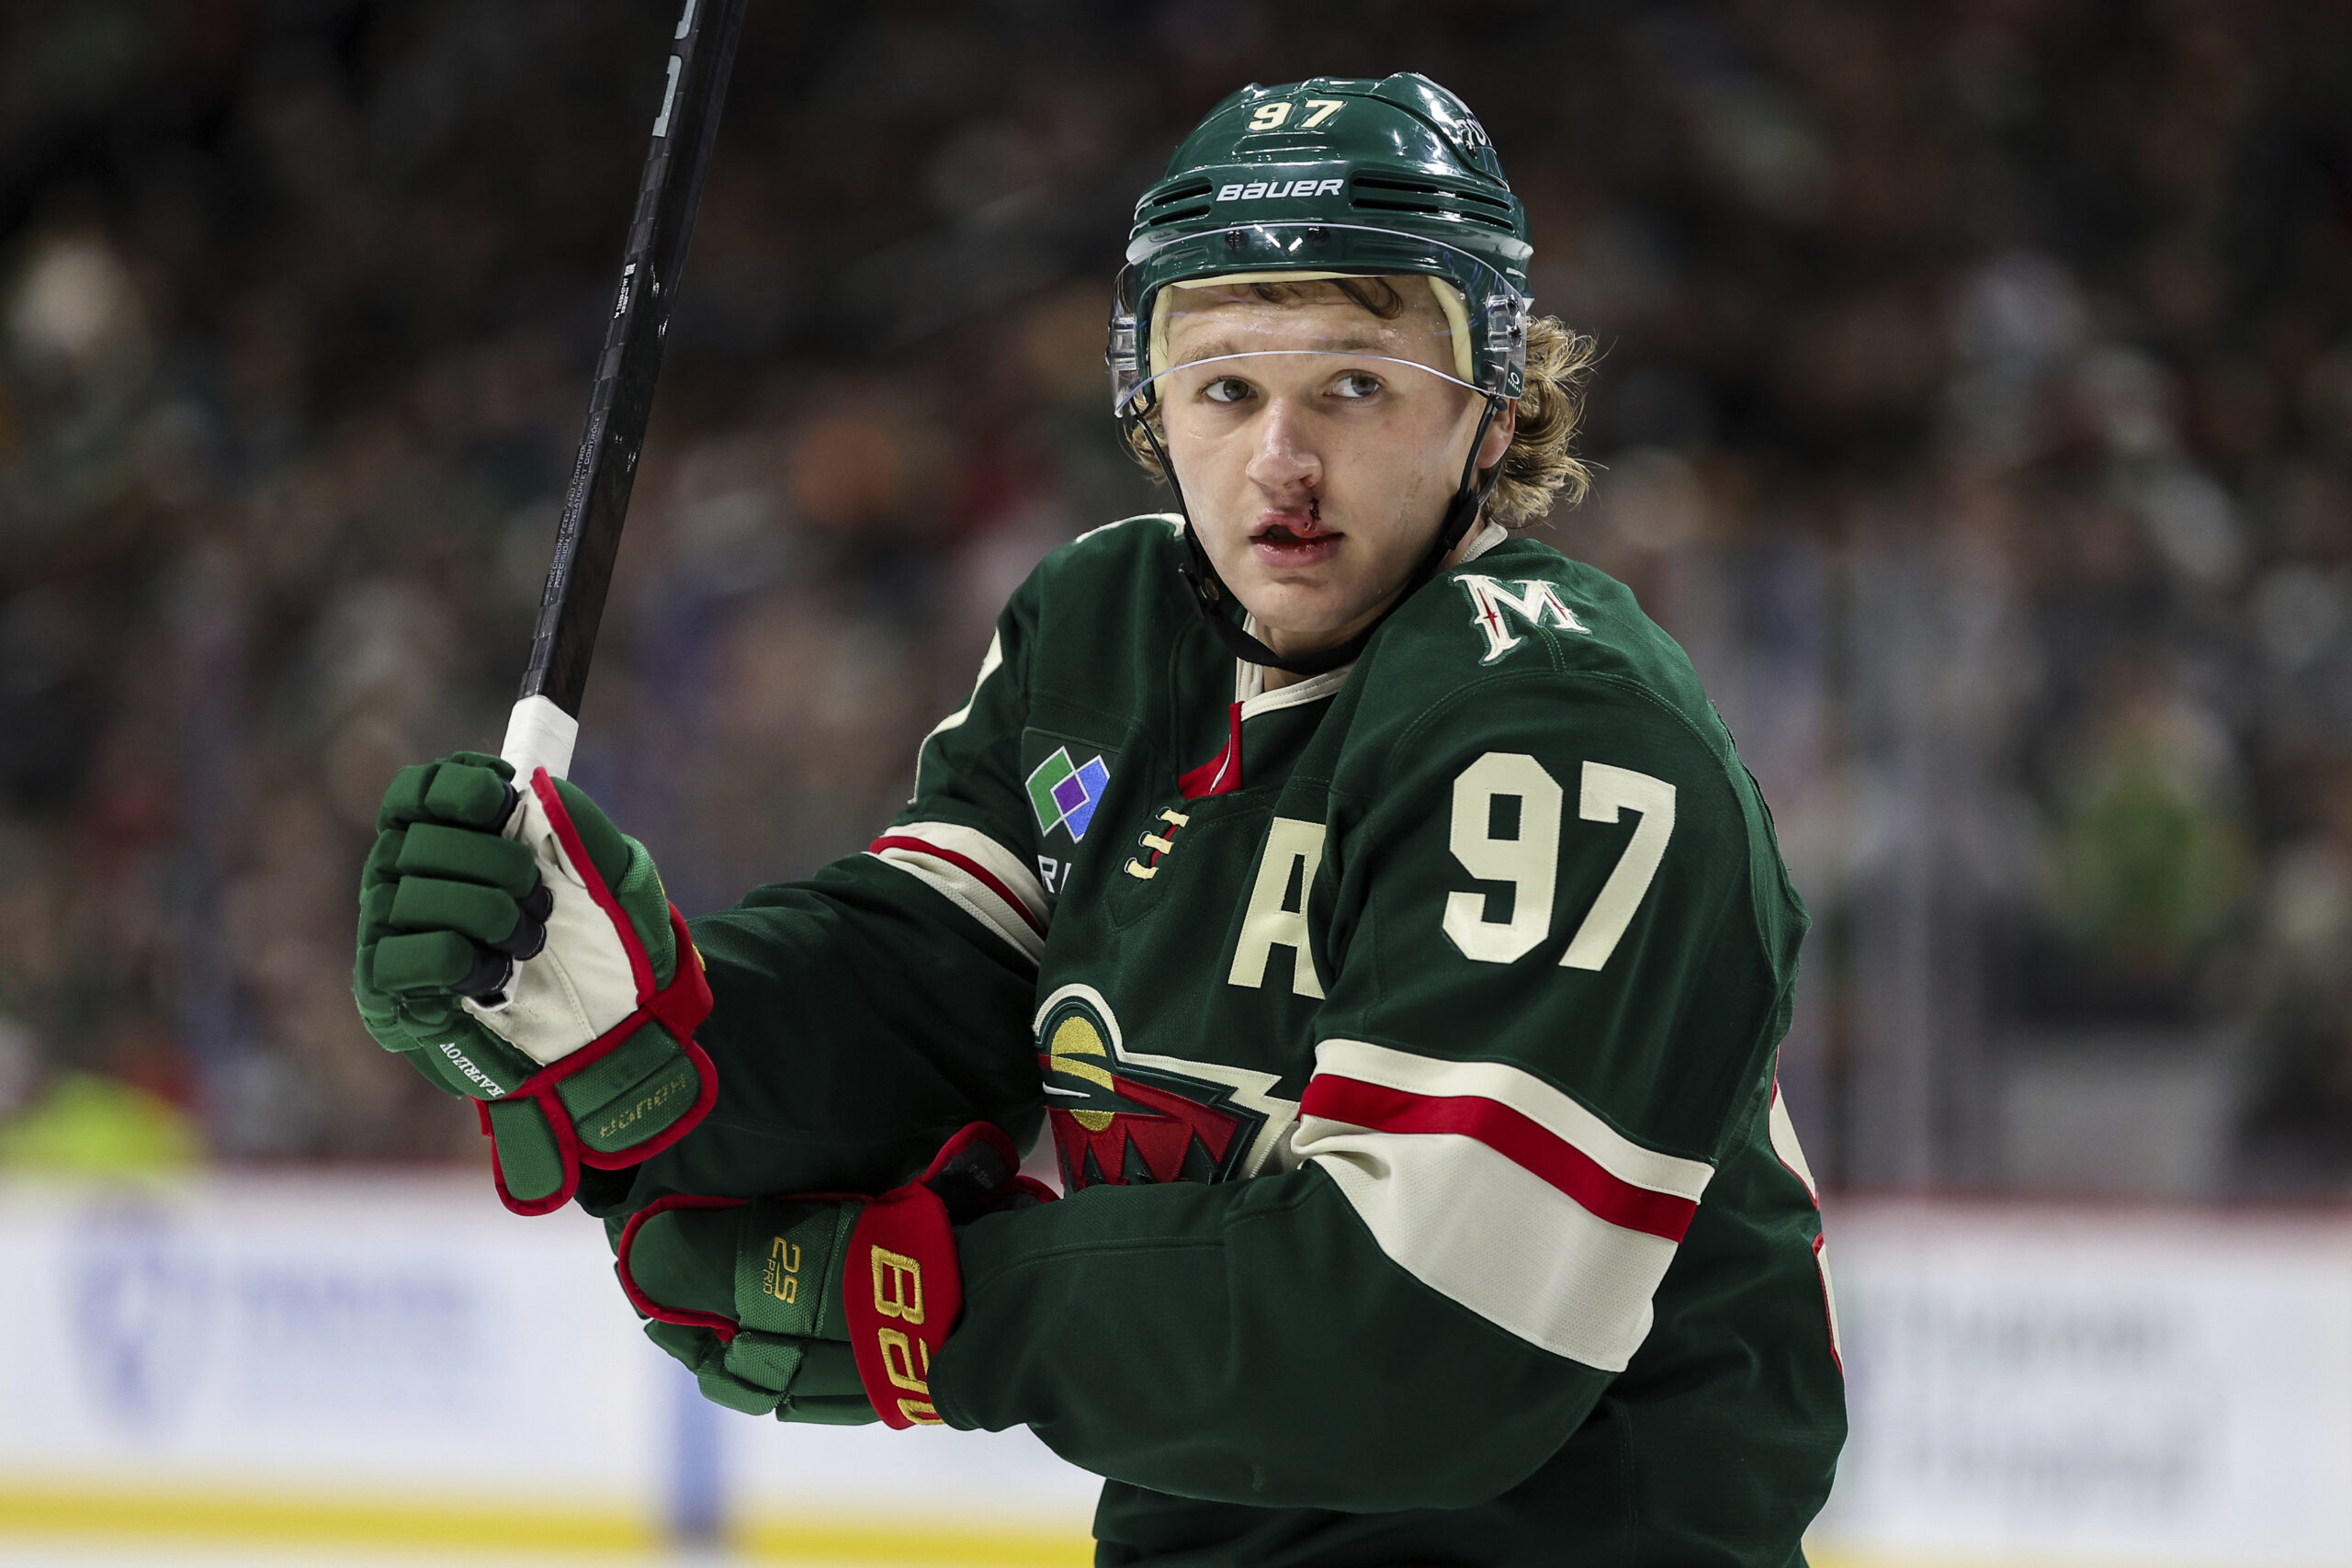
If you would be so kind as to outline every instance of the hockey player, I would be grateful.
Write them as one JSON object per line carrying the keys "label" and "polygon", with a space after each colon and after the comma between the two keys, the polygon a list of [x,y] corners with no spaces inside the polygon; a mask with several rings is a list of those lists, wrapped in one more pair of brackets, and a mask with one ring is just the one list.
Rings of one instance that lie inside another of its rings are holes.
{"label": "hockey player", "polygon": [[[1508,530],[1583,480],[1568,449],[1586,344],[1528,310],[1526,221],[1483,130],[1460,101],[1419,75],[1247,87],[1212,111],[1140,202],[1110,340],[1119,416],[1179,507],[1097,530],[1046,558],[1004,609],[970,698],[922,742],[910,805],[868,851],[695,922],[689,942],[645,854],[572,786],[462,754],[395,780],[364,882],[357,996],[377,1038],[482,1106],[503,1194],[527,1213],[578,1200],[614,1229],[623,1288],[715,1400],[793,1419],[1028,1427],[1107,1482],[1095,1525],[1102,1564],[1797,1563],[1845,1429],[1834,1317],[1813,1185],[1773,1082],[1804,922],[1758,792],[1681,652],[1609,577]],[[1068,1195],[1054,1201],[1012,1172],[1042,1114]]]}

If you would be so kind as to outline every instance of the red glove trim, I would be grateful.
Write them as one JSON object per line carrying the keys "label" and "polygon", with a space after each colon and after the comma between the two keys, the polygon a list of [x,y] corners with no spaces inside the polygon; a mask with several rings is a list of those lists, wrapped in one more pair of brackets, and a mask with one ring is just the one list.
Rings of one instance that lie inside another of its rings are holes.
{"label": "red glove trim", "polygon": [[645,1292],[636,1280],[629,1268],[630,1255],[639,1229],[654,1215],[675,1209],[722,1210],[742,1206],[746,1200],[687,1194],[676,1194],[658,1200],[634,1213],[625,1225],[616,1246],[616,1273],[627,1298],[639,1313],[650,1318],[670,1324],[707,1328],[715,1333],[722,1344],[731,1343],[741,1326],[738,1319],[665,1306]]}
{"label": "red glove trim", "polygon": [[959,1260],[945,1204],[926,1183],[972,1142],[989,1142],[1014,1168],[1020,1156],[1008,1137],[989,1122],[966,1127],[942,1147],[922,1177],[876,1200],[865,1208],[853,1231],[843,1270],[844,1317],[857,1370],[869,1400],[885,1424],[895,1428],[943,1424],[928,1389],[929,1366],[959,1318],[963,1303]]}
{"label": "red glove trim", "polygon": [[[739,1319],[663,1305],[641,1289],[629,1268],[629,1255],[640,1226],[656,1214],[673,1210],[724,1210],[743,1206],[749,1200],[695,1194],[675,1194],[657,1200],[633,1214],[626,1224],[616,1247],[616,1272],[627,1298],[643,1315],[664,1323],[711,1329],[723,1344],[729,1343],[741,1328]],[[789,1195],[779,1201],[808,1202],[870,1202],[865,1195],[842,1192],[813,1192]]]}
{"label": "red glove trim", "polygon": [[[671,905],[669,913],[677,951],[677,967],[670,987],[641,997],[639,1008],[603,1035],[528,1077],[504,1099],[535,1099],[554,1133],[563,1166],[563,1180],[556,1191],[537,1200],[517,1200],[508,1191],[492,1142],[492,1178],[502,1201],[511,1212],[526,1216],[550,1213],[569,1202],[577,1191],[580,1166],[606,1169],[622,1168],[643,1161],[682,1139],[710,1111],[718,1092],[718,1076],[708,1055],[692,1039],[692,1032],[712,1010],[712,993],[681,914]],[[669,1030],[697,1071],[701,1087],[695,1102],[679,1119],[648,1140],[608,1154],[588,1149],[580,1142],[569,1113],[555,1090],[558,1083],[618,1048],[647,1022],[658,1021]],[[643,965],[643,984],[650,984],[650,966],[618,906],[610,906],[630,934],[626,942],[635,964]],[[591,892],[602,892],[603,885],[581,851],[572,849],[577,835],[565,846],[592,880]],[[476,1101],[484,1136],[492,1134],[487,1102]],[[571,831],[567,818],[560,825],[560,832]]]}
{"label": "red glove trim", "polygon": [[[943,1146],[921,1177],[876,1199],[844,1191],[787,1194],[778,1201],[863,1203],[841,1260],[844,1327],[865,1393],[884,1423],[896,1428],[943,1424],[927,1389],[930,1363],[958,1320],[963,1303],[959,1263],[946,1206],[928,1184],[961,1152],[979,1141],[990,1145],[1010,1166],[1018,1166],[1018,1152],[1005,1134],[989,1122],[967,1125]],[[746,1199],[676,1193],[655,1201],[628,1218],[616,1243],[616,1274],[628,1301],[642,1314],[656,1321],[709,1330],[729,1345],[742,1327],[736,1318],[663,1305],[640,1288],[630,1268],[631,1254],[640,1228],[656,1214],[675,1210],[725,1210],[742,1206]],[[1016,1176],[997,1191],[1023,1191],[1050,1201],[1057,1195],[1032,1179]]]}
{"label": "red glove trim", "polygon": [[589,854],[547,769],[536,769],[530,784],[574,870],[582,879],[589,894],[622,935],[624,949],[629,956],[639,1008],[646,1006],[655,993],[650,958],[632,924]]}

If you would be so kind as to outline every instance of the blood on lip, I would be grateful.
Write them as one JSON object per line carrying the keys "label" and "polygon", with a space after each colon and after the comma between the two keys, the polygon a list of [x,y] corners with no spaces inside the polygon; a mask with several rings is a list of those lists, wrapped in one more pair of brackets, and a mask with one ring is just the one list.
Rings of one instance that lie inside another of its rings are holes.
{"label": "blood on lip", "polygon": [[1306,510],[1306,519],[1302,523],[1294,523],[1286,517],[1265,523],[1253,530],[1252,538],[1261,542],[1268,541],[1278,532],[1288,535],[1293,540],[1303,541],[1329,536],[1322,525],[1318,498],[1310,498]]}

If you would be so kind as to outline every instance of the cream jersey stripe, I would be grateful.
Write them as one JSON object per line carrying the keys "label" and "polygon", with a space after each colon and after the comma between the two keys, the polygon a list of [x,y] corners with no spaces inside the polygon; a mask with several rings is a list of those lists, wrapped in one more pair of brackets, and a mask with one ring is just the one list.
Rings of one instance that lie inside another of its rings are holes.
{"label": "cream jersey stripe", "polygon": [[1293,1135],[1292,1150],[1329,1175],[1387,1258],[1428,1286],[1533,1346],[1604,1371],[1622,1371],[1649,1331],[1652,1299],[1678,1249],[1674,1241],[1610,1224],[1515,1161],[1472,1137],[1447,1134],[1393,1134],[1306,1115]]}
{"label": "cream jersey stripe", "polygon": [[959,824],[920,821],[893,829],[867,852],[916,876],[957,905],[1035,964],[1042,954],[1051,910],[1035,874],[989,835]]}
{"label": "cream jersey stripe", "polygon": [[1634,1143],[1565,1093],[1530,1073],[1504,1063],[1448,1061],[1355,1040],[1327,1039],[1316,1047],[1317,1070],[1428,1097],[1476,1096],[1495,1100],[1528,1117],[1621,1181],[1695,1202],[1713,1176],[1713,1168],[1704,1162],[1662,1154]]}

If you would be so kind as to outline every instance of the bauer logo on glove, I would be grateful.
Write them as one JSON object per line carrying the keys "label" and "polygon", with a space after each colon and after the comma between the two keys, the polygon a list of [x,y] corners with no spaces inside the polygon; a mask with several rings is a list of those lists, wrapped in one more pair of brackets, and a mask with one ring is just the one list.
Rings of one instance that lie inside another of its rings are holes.
{"label": "bauer logo on glove", "polygon": [[974,1122],[947,1142],[919,1178],[876,1197],[820,1193],[744,1200],[707,1195],[673,1195],[654,1201],[631,1217],[615,1240],[616,1275],[653,1341],[693,1371],[706,1396],[732,1409],[820,1424],[942,1425],[928,1382],[932,1360],[957,1322],[964,1297],[954,1228],[986,1214],[1054,1201],[1054,1192],[1019,1173],[1020,1155],[1001,1129]]}
{"label": "bauer logo on glove", "polygon": [[643,846],[618,832],[582,791],[540,771],[520,789],[504,761],[478,753],[459,753],[396,775],[379,817],[379,838],[363,874],[356,994],[363,1019],[379,1043],[408,1057],[432,1081],[479,1101],[503,1201],[520,1213],[548,1213],[574,1195],[582,1165],[613,1169],[636,1164],[683,1136],[710,1108],[718,1085],[709,1061],[691,1036],[712,1006],[701,964]]}

